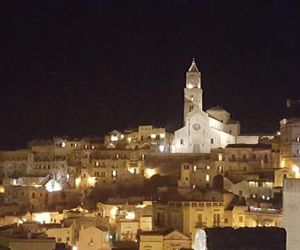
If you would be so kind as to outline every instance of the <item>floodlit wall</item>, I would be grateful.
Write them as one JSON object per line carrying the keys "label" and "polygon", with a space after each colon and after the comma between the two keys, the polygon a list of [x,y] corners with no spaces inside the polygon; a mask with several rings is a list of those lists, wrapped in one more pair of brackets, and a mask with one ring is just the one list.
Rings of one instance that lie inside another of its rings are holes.
{"label": "floodlit wall", "polygon": [[283,200],[283,223],[285,228],[287,232],[287,250],[299,250],[300,246],[300,239],[299,235],[300,229],[300,215],[299,217],[300,211],[300,179],[284,179]]}

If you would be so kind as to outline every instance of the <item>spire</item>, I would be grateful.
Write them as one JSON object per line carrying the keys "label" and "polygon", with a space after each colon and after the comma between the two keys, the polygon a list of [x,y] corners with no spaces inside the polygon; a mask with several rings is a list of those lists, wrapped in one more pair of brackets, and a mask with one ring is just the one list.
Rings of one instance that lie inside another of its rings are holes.
{"label": "spire", "polygon": [[199,71],[196,64],[195,59],[194,57],[193,57],[191,65],[188,71],[189,72],[199,72]]}

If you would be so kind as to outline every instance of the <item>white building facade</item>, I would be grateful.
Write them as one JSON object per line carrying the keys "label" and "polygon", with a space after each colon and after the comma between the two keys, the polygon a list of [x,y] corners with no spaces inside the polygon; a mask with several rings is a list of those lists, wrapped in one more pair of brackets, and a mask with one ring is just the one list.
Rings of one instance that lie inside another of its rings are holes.
{"label": "white building facade", "polygon": [[236,143],[236,139],[240,132],[240,125],[238,121],[232,120],[229,112],[222,108],[217,106],[209,109],[205,112],[203,109],[203,91],[201,87],[201,74],[197,67],[194,59],[187,73],[186,71],[186,86],[184,90],[184,126],[175,132],[175,134],[172,146],[172,152],[177,153],[209,153],[214,148],[223,148],[227,145]]}

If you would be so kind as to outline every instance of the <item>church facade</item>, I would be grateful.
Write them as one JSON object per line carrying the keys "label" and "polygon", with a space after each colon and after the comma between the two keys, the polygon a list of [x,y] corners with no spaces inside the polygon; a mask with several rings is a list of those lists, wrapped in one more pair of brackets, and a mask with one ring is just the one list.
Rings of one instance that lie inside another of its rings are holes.
{"label": "church facade", "polygon": [[184,89],[184,126],[175,132],[175,134],[172,146],[172,152],[177,153],[209,153],[214,148],[223,148],[227,145],[236,143],[236,139],[240,132],[240,126],[239,122],[231,119],[231,114],[224,109],[218,106],[210,108],[205,112],[203,109],[203,91],[201,87],[201,73],[198,69],[194,59],[189,69],[186,73],[186,85]]}

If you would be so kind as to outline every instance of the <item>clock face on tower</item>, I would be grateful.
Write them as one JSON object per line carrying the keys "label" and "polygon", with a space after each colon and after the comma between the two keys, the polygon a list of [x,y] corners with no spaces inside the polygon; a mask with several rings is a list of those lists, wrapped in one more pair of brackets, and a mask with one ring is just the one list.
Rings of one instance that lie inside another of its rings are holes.
{"label": "clock face on tower", "polygon": [[199,123],[196,123],[192,125],[193,129],[196,131],[200,130],[201,127]]}

